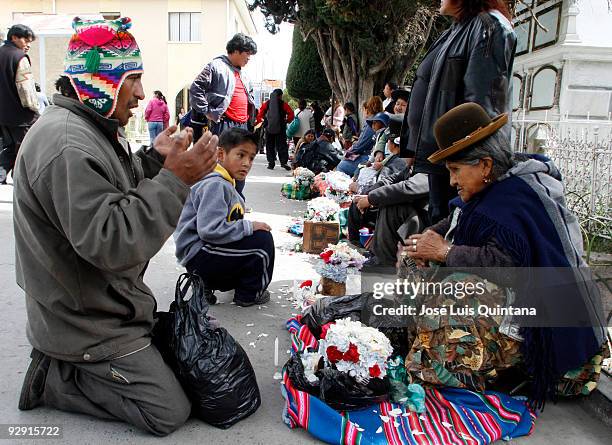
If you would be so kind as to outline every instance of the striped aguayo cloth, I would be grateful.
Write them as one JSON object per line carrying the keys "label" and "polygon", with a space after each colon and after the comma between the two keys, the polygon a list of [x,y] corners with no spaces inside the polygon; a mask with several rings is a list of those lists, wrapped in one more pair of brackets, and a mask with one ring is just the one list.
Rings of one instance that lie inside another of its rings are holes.
{"label": "striped aguayo cloth", "polygon": [[[475,445],[488,444],[500,439],[506,440],[531,434],[534,426],[535,416],[522,401],[501,393],[489,391],[482,394],[467,390],[451,388],[426,390],[426,411],[422,414],[406,411],[401,405],[385,403],[350,412],[337,412],[317,398],[293,387],[286,373],[284,373],[282,390],[286,403],[283,418],[290,428],[302,427],[312,435],[325,443],[343,445],[399,444],[430,445]],[[300,315],[286,322],[291,336],[293,353],[303,351],[309,347],[317,347],[317,340],[305,325],[300,324]],[[402,410],[402,414],[393,417],[389,412],[398,408]],[[388,422],[383,421],[384,416],[388,417]]]}

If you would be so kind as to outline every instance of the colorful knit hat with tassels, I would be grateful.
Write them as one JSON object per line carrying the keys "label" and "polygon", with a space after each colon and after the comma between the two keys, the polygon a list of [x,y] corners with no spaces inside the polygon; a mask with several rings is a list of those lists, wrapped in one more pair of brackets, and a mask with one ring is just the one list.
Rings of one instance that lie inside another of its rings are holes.
{"label": "colorful knit hat with tassels", "polygon": [[110,117],[115,109],[119,91],[124,80],[130,75],[144,72],[140,50],[134,36],[127,31],[132,25],[130,18],[122,18],[111,21],[104,20],[90,21],[83,21],[78,17],[73,20],[72,26],[75,32],[70,41],[65,61],[65,73],[71,80],[73,86],[77,92],[81,102],[103,116]]}

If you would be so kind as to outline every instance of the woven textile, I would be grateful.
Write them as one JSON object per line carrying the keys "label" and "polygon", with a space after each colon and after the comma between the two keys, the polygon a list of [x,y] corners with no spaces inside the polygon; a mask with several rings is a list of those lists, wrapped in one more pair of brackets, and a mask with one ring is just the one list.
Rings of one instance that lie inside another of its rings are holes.
{"label": "woven textile", "polygon": [[110,21],[105,20],[89,21],[83,21],[76,17],[73,22],[73,28],[75,32],[71,38],[66,56],[64,65],[65,69],[64,73],[70,78],[73,86],[77,92],[81,102],[103,116],[110,117],[115,109],[119,91],[126,77],[130,75],[142,73],[143,66],[140,50],[134,36],[127,31],[131,26],[131,21],[128,17]]}

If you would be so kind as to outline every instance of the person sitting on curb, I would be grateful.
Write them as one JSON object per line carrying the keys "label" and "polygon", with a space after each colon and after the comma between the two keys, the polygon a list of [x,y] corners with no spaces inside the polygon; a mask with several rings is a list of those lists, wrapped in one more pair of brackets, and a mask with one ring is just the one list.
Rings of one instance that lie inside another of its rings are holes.
{"label": "person sitting on curb", "polygon": [[193,186],[183,210],[174,236],[178,260],[187,270],[200,276],[205,284],[207,300],[213,305],[216,301],[214,290],[228,291],[235,288],[234,303],[243,307],[266,303],[271,298],[267,288],[271,280],[274,266],[274,243],[268,223],[244,220],[244,200],[235,187],[236,181],[245,179],[251,169],[257,150],[257,140],[254,134],[246,130],[236,127],[223,131],[219,140],[218,164],[214,171]]}
{"label": "person sitting on curb", "polygon": [[144,94],[142,83],[142,58],[136,41],[128,30],[132,22],[127,18],[110,21],[82,21],[77,18],[65,61],[65,74],[55,83],[60,92],[31,129],[20,150],[15,172],[14,219],[17,282],[24,291],[27,314],[27,336],[33,347],[19,402],[19,410],[30,410],[42,404],[61,410],[126,422],[155,435],[164,436],[179,428],[191,414],[191,403],[174,374],[151,341],[156,303],[154,295],[143,281],[148,262],[162,247],[174,230],[191,185],[214,169],[217,137],[207,133],[190,149],[192,130],[188,129],[175,136],[176,126],[170,127],[155,139],[153,146],[132,154],[123,129]]}
{"label": "person sitting on curb", "polygon": [[[373,159],[371,167],[377,171],[376,180],[377,181],[405,169],[406,165],[405,159],[399,157],[399,147],[395,147],[395,140],[400,134],[402,122],[402,115],[390,115],[387,128],[380,133],[375,147],[372,152]],[[380,141],[384,141],[386,143],[381,146]],[[382,159],[379,158],[382,153]]]}
{"label": "person sitting on curb", "polygon": [[[414,157],[403,159],[407,164],[406,168],[390,176],[384,177],[368,189],[365,195],[357,196],[351,205],[348,218],[349,239],[354,243],[359,241],[359,229],[374,219],[375,223],[374,234],[367,248],[374,255],[367,261],[368,265],[393,265],[396,260],[397,244],[400,239],[399,233],[406,234],[417,233],[424,228],[427,221],[426,208],[429,190],[426,174],[413,174],[411,166],[414,161]],[[397,135],[390,148],[397,155],[399,151],[399,138]]]}
{"label": "person sitting on curb", "polygon": [[334,170],[341,160],[341,155],[337,150],[332,143],[335,138],[335,132],[331,129],[325,128],[318,140],[303,144],[296,155],[296,159],[293,165],[294,168],[301,167],[307,168],[317,174]]}

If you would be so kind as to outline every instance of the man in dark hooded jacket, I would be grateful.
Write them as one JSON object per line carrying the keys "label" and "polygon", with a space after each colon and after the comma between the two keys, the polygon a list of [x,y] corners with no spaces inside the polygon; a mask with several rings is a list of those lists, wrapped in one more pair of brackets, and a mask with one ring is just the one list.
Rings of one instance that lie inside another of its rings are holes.
{"label": "man in dark hooded jacket", "polygon": [[302,167],[307,168],[317,174],[334,170],[341,160],[341,155],[334,147],[332,143],[335,137],[334,131],[330,129],[325,129],[319,139],[303,146],[298,153],[294,164],[298,167]]}
{"label": "man in dark hooded jacket", "polygon": [[294,113],[290,106],[283,100],[283,91],[280,89],[275,89],[272,93],[269,100],[263,103],[257,117],[257,123],[264,121],[264,126],[266,133],[266,152],[268,163],[268,169],[274,169],[276,158],[278,152],[278,158],[282,167],[287,170],[292,170],[288,163],[288,149],[286,133],[287,123],[291,122],[294,118]]}

